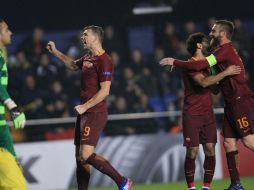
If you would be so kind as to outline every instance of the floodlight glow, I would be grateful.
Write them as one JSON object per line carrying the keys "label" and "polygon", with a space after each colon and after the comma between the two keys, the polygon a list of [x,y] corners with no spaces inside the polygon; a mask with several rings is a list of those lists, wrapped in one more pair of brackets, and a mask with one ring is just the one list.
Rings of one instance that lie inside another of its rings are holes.
{"label": "floodlight glow", "polygon": [[139,7],[133,8],[133,14],[135,15],[150,14],[154,14],[169,13],[173,11],[173,8],[170,6],[161,6],[159,7]]}

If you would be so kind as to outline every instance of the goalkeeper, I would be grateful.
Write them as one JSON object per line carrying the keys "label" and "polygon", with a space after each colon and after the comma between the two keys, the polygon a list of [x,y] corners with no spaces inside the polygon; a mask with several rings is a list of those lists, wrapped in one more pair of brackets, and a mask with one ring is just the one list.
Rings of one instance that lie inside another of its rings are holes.
{"label": "goalkeeper", "polygon": [[[13,144],[13,140],[10,131],[10,129],[5,119],[5,105],[11,114],[13,122],[15,128],[23,128],[25,125],[25,117],[24,113],[20,112],[17,107],[15,103],[10,97],[7,91],[8,78],[7,65],[7,55],[5,47],[11,43],[11,37],[12,33],[9,29],[8,26],[4,20],[0,19],[0,148],[1,152],[0,173],[0,189],[3,190],[11,189],[16,190],[26,190],[25,180],[21,172],[12,176],[15,172],[11,172],[8,170],[11,170],[18,167],[18,163],[12,161],[16,159],[16,155]],[[13,156],[13,160],[9,158]],[[8,151],[6,154],[4,150]],[[5,164],[2,163],[6,160]],[[17,174],[19,176],[17,179]],[[8,156],[8,152],[10,153]],[[8,173],[5,171],[9,171]]]}

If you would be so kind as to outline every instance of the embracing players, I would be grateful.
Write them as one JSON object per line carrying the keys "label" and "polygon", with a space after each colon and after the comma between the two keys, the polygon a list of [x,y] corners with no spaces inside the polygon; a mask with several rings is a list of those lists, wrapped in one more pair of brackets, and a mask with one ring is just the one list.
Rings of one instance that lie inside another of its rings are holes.
{"label": "embracing players", "polygon": [[244,145],[250,150],[254,151],[254,104],[253,93],[248,86],[245,77],[245,71],[243,63],[237,52],[233,46],[231,40],[234,30],[234,26],[232,22],[225,20],[219,20],[215,22],[210,33],[212,39],[210,44],[214,49],[213,53],[205,59],[194,61],[196,60],[186,61],[176,60],[173,58],[165,58],[161,60],[160,65],[169,65],[197,71],[211,66],[216,65],[218,71],[221,72],[231,65],[236,65],[241,67],[241,72],[239,75],[229,76],[220,82],[221,91],[224,97],[225,104],[224,111],[224,119],[222,127],[222,134],[224,138],[224,146],[226,153],[229,175],[230,173],[231,183],[227,190],[244,190],[244,189],[240,182],[238,167],[239,167],[239,158],[237,146],[237,140],[241,139]]}

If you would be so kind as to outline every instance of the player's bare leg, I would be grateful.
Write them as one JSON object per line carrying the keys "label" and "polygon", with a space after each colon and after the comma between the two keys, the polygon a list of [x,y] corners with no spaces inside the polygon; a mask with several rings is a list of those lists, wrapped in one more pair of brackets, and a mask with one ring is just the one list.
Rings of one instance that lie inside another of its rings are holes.
{"label": "player's bare leg", "polygon": [[79,155],[80,153],[80,158],[82,165],[86,165],[87,164],[91,165],[102,173],[107,175],[113,179],[117,185],[119,189],[120,190],[127,190],[131,189],[132,183],[132,181],[131,180],[126,178],[119,174],[117,170],[104,158],[101,156],[94,153],[95,148],[93,147],[95,146],[87,145],[81,145]]}
{"label": "player's bare leg", "polygon": [[254,152],[254,134],[253,134],[246,136],[242,138],[242,141],[245,146],[246,147]]}
{"label": "player's bare leg", "polygon": [[193,190],[197,189],[195,187],[194,179],[195,171],[195,160],[199,150],[199,147],[187,147],[186,150],[186,155],[184,167],[185,172],[185,176],[187,184],[189,190]]}
{"label": "player's bare leg", "polygon": [[203,149],[205,154],[205,158],[203,168],[204,166],[204,178],[202,190],[209,190],[214,174],[216,161],[215,160],[215,144],[213,143],[207,143],[203,145]]}

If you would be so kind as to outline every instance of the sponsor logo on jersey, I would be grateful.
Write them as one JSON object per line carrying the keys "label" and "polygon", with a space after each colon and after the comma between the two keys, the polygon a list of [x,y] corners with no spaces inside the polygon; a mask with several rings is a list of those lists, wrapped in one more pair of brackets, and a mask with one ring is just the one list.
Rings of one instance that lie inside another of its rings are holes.
{"label": "sponsor logo on jersey", "polygon": [[112,74],[112,72],[103,72],[101,73],[105,76],[111,76]]}

